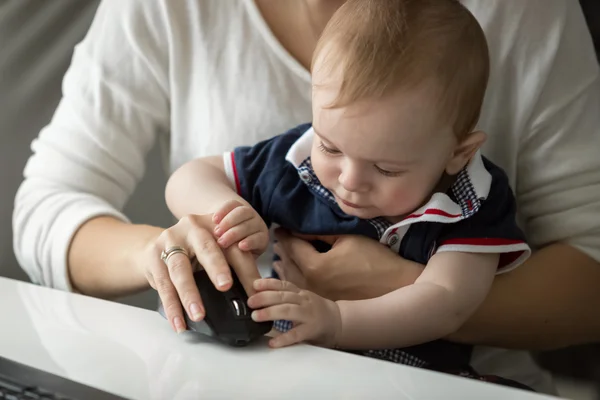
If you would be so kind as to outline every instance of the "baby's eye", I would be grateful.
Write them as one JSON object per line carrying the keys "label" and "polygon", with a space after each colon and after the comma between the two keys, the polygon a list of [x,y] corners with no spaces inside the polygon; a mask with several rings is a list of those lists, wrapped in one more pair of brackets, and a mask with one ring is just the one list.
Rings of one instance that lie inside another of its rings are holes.
{"label": "baby's eye", "polygon": [[383,169],[375,165],[376,170],[380,173],[385,176],[391,177],[395,177],[400,175],[405,171],[391,171]]}
{"label": "baby's eye", "polygon": [[321,152],[328,154],[340,154],[340,151],[335,149],[330,148],[324,145],[323,142],[320,142],[319,146],[318,146]]}

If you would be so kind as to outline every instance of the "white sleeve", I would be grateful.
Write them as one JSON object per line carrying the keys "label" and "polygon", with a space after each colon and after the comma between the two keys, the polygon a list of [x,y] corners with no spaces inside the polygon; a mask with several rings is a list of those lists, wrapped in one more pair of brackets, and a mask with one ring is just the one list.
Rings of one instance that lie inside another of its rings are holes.
{"label": "white sleeve", "polygon": [[[537,247],[561,241],[571,244],[600,262],[600,73],[591,38],[578,2],[574,1],[559,1],[551,4],[562,4],[555,26],[548,26],[545,40],[551,48],[547,58],[536,60],[534,66],[540,66],[531,72],[531,79],[541,79],[544,83],[539,93],[526,131],[522,134],[517,162],[517,197],[521,213],[525,218],[525,228],[532,245]],[[540,46],[538,42],[529,46]],[[549,7],[554,10],[559,7]]]}
{"label": "white sleeve", "polygon": [[168,91],[168,48],[162,1],[132,0],[104,0],[100,5],[88,34],[75,50],[71,65],[63,80],[63,97],[51,121],[32,144],[33,153],[24,170],[25,179],[17,192],[13,217],[14,250],[18,260],[33,282],[65,290],[71,290],[67,269],[67,252],[73,236],[78,228],[89,219],[101,215],[109,215],[127,221],[120,211],[145,171],[145,155],[152,147],[158,132],[167,130],[169,122]]}

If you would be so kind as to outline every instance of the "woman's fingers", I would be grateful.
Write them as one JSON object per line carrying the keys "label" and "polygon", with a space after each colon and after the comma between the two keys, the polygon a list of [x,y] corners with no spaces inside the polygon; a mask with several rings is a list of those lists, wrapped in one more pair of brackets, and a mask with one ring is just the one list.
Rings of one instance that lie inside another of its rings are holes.
{"label": "woman's fingers", "polygon": [[283,248],[279,243],[276,243],[273,248],[275,253],[280,257],[281,261],[276,261],[272,264],[274,269],[280,279],[291,282],[300,288],[307,289],[306,278],[295,262],[288,257]]}
{"label": "woman's fingers", "polygon": [[279,279],[284,280],[288,280],[286,272],[282,261],[274,261],[272,265],[273,269],[279,278]]}
{"label": "woman's fingers", "polygon": [[[252,283],[260,277],[253,255],[248,252],[241,251],[236,245],[226,251],[227,257],[223,252],[212,233],[214,225],[211,220],[211,215],[185,217],[174,226],[164,231],[156,241],[149,252],[150,261],[146,270],[146,275],[150,284],[158,291],[166,316],[175,331],[180,332],[186,329],[185,323],[184,312],[189,316],[191,320],[198,321],[204,318],[205,311],[199,291],[194,278],[193,273],[196,263],[192,265],[190,258],[195,257],[198,263],[207,273],[211,281],[218,290],[225,291],[230,289],[233,282],[230,264],[234,268],[244,288],[250,296],[254,293]],[[165,260],[160,259],[163,251],[167,253]],[[177,252],[178,248],[186,250]]]}
{"label": "woman's fingers", "polygon": [[253,282],[261,278],[261,277],[253,255],[251,253],[240,250],[237,246],[233,246],[225,250],[225,252],[229,263],[235,272],[239,280],[248,296],[254,295],[255,291],[253,287]]}
{"label": "woman's fingers", "polygon": [[167,319],[170,323],[173,329],[178,333],[184,331],[186,328],[185,320],[183,316],[182,306],[176,289],[171,280],[167,269],[160,257],[158,253],[150,266],[150,275],[152,276],[153,286],[157,291],[160,299]]}
{"label": "woman's fingers", "polygon": [[239,243],[239,248],[243,251],[260,251],[265,249],[268,245],[269,237],[267,232],[259,232],[248,236]]}
{"label": "woman's fingers", "polygon": [[276,235],[278,251],[276,249],[276,252],[282,259],[287,258],[296,264],[303,273],[305,268],[312,266],[315,260],[320,253],[309,242],[291,235],[283,231],[277,231]]}
{"label": "woman's fingers", "polygon": [[276,237],[286,237],[291,236],[307,241],[316,241],[316,240],[324,242],[330,245],[334,245],[338,240],[342,236],[338,235],[310,235],[295,233],[292,235],[290,232],[283,228],[277,228],[274,233]]}
{"label": "woman's fingers", "polygon": [[193,271],[190,260],[185,254],[179,253],[171,255],[167,262],[167,267],[170,278],[177,292],[178,296],[190,319],[196,321],[201,321],[204,317],[205,313],[200,294],[193,277]]}
{"label": "woman's fingers", "polygon": [[205,229],[198,229],[191,230],[188,235],[189,241],[198,262],[207,273],[209,277],[217,289],[221,291],[225,291],[231,289],[232,281],[231,270],[222,250],[219,246],[210,232]]}
{"label": "woman's fingers", "polygon": [[170,230],[163,232],[162,238],[163,248],[165,252],[178,247],[185,249],[186,253],[178,252],[171,252],[165,260],[168,276],[178,295],[179,299],[191,320],[198,321],[203,318],[205,313],[201,298],[193,276],[193,270],[190,260],[190,245],[184,241],[180,239],[180,235],[176,235]]}

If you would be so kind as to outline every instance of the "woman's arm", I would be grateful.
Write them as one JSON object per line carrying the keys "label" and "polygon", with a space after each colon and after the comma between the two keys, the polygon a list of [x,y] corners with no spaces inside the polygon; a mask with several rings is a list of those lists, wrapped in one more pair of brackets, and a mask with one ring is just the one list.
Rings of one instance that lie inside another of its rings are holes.
{"label": "woman's arm", "polygon": [[163,232],[162,228],[145,225],[135,225],[110,217],[101,216],[90,220],[83,224],[74,236],[68,256],[69,274],[68,278],[72,285],[73,290],[92,296],[106,298],[116,298],[135,293],[149,288],[149,282],[142,272],[144,268],[142,264],[145,259],[140,256],[159,236]]}
{"label": "woman's arm", "polygon": [[535,252],[532,257],[517,269],[497,277],[486,300],[470,320],[457,332],[448,339],[467,343],[482,344],[501,347],[543,350],[600,341],[600,265],[582,252],[566,244],[554,244]]}
{"label": "woman's arm", "polygon": [[168,77],[168,48],[166,30],[160,6],[155,2],[104,0],[100,6],[88,33],[75,50],[72,62],[63,80],[63,97],[51,121],[32,144],[33,154],[25,167],[24,178],[16,196],[13,216],[14,248],[18,261],[34,282],[66,290],[75,288],[85,293],[101,294],[108,297],[119,296],[147,287],[133,270],[131,249],[138,249],[149,236],[158,232],[157,228],[129,226],[127,218],[120,212],[144,173],[146,154],[152,147],[158,132],[167,131],[169,126]]}
{"label": "woman's arm", "polygon": [[130,224],[120,211],[144,173],[146,153],[150,150],[159,132],[171,130],[169,61],[173,26],[166,20],[185,10],[164,2],[104,0],[85,39],[77,48],[63,83],[63,98],[51,122],[33,143],[33,154],[25,169],[25,179],[16,196],[13,220],[15,255],[33,281],[47,286],[110,298],[120,296],[151,287],[157,290],[172,328],[178,332],[185,329],[184,310],[193,321],[201,320],[204,315],[203,304],[193,277],[193,267],[185,254],[174,253],[163,262],[161,252],[180,245],[203,266],[217,290],[228,290],[232,283],[230,266],[234,268],[244,288],[251,293],[253,281],[260,277],[254,258],[236,248],[221,251],[213,235],[214,224],[210,217],[189,216],[167,229]]}

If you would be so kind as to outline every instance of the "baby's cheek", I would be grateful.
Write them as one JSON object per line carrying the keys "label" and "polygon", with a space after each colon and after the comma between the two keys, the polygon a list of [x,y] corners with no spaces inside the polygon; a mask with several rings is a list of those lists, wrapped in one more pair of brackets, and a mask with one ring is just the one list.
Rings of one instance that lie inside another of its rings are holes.
{"label": "baby's cheek", "polygon": [[396,182],[394,185],[390,185],[387,189],[379,198],[383,200],[381,208],[385,210],[385,215],[394,216],[404,215],[418,209],[427,199],[425,199],[426,195],[424,190],[423,190],[416,181],[413,185],[408,181],[404,181],[400,182]]}
{"label": "baby's cheek", "polygon": [[312,156],[311,157],[311,162],[313,170],[322,185],[330,189],[331,189],[332,185],[335,186],[335,184],[339,175],[339,169],[335,161],[329,158],[325,157],[320,153]]}

